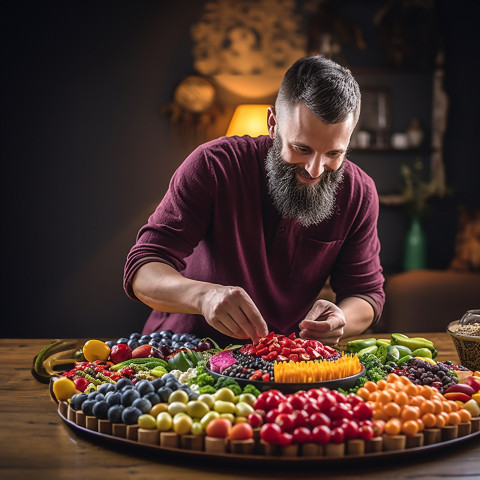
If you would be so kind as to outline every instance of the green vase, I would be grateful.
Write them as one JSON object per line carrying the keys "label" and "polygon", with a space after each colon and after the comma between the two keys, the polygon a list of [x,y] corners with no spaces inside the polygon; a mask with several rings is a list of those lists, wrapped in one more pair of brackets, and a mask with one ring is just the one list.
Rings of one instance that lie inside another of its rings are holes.
{"label": "green vase", "polygon": [[410,227],[405,240],[404,261],[404,269],[405,271],[409,270],[422,269],[426,267],[426,238],[419,218],[417,217],[412,218]]}

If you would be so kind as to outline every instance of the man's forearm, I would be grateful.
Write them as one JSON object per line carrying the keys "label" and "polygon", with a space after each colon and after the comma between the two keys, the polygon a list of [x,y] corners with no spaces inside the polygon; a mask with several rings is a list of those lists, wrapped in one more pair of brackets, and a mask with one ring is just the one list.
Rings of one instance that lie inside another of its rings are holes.
{"label": "man's forearm", "polygon": [[374,318],[375,313],[372,305],[365,300],[359,297],[347,297],[339,302],[338,306],[343,312],[345,316],[346,322],[344,329],[344,333],[343,337],[347,337],[357,335],[363,333],[371,324]]}
{"label": "man's forearm", "polygon": [[156,310],[173,313],[174,312],[197,314],[201,313],[199,308],[201,295],[203,295],[206,284],[203,282],[187,279],[172,267],[164,263],[158,262],[152,262],[142,265],[135,275],[132,284],[133,291],[138,299],[147,305]]}

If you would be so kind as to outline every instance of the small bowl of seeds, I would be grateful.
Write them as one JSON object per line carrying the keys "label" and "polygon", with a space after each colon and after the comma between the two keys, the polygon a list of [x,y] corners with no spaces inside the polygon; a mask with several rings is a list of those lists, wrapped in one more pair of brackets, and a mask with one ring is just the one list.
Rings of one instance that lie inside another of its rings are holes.
{"label": "small bowl of seeds", "polygon": [[480,310],[468,310],[461,320],[453,321],[448,325],[447,330],[453,341],[462,365],[467,368],[473,371],[480,370]]}

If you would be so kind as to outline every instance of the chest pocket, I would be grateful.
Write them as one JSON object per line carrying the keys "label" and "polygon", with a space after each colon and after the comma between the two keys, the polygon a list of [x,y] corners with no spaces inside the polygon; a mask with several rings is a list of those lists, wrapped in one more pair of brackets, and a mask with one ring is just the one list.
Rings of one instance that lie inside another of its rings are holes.
{"label": "chest pocket", "polygon": [[322,285],[330,273],[330,271],[335,262],[344,240],[339,240],[328,242],[323,242],[312,238],[304,237],[299,237],[296,245],[294,254],[289,273],[289,279],[296,282],[307,283],[318,283]]}

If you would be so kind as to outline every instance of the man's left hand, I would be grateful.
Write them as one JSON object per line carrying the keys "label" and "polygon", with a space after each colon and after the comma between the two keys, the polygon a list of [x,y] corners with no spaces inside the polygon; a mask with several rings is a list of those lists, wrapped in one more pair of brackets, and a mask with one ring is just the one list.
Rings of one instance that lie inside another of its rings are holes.
{"label": "man's left hand", "polygon": [[311,309],[306,316],[299,324],[301,338],[318,340],[325,344],[333,345],[337,344],[344,333],[344,328],[346,321],[343,311],[336,305],[326,300],[317,300],[313,305]]}

